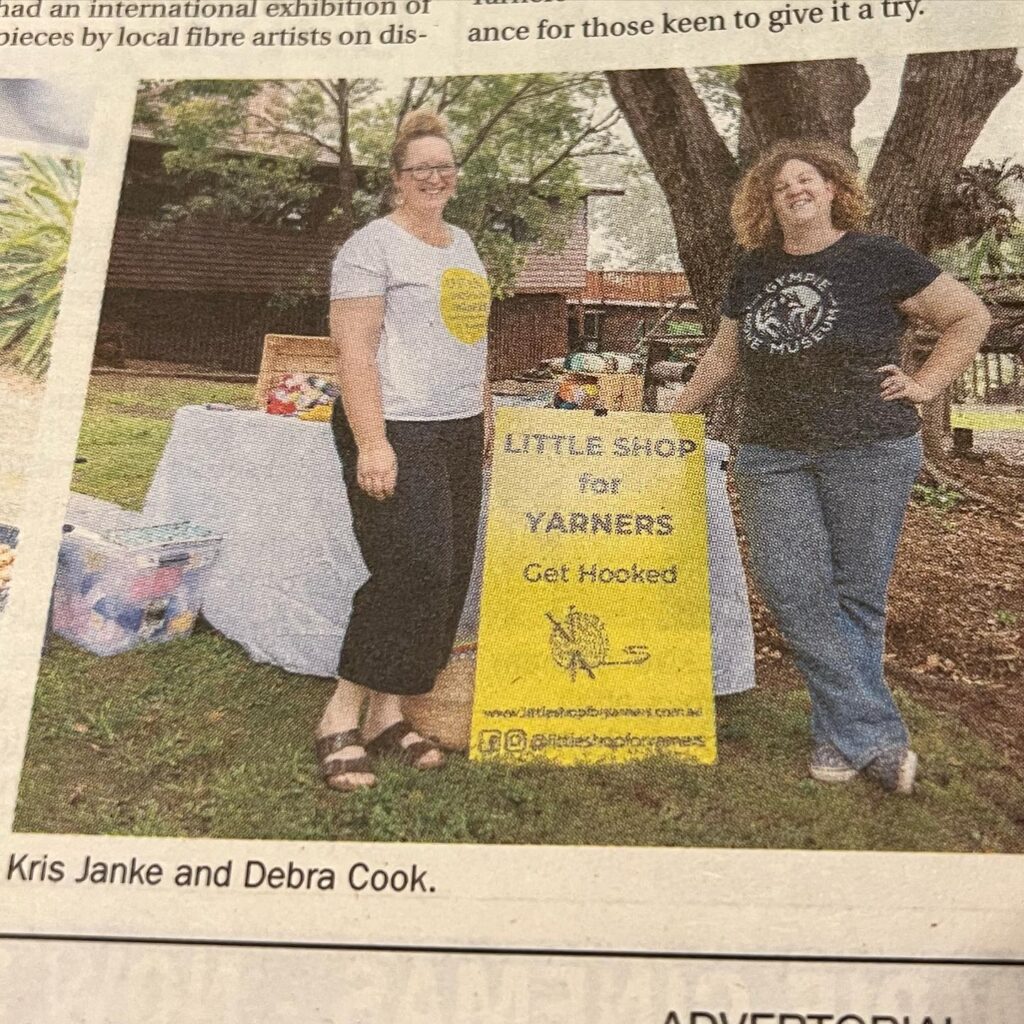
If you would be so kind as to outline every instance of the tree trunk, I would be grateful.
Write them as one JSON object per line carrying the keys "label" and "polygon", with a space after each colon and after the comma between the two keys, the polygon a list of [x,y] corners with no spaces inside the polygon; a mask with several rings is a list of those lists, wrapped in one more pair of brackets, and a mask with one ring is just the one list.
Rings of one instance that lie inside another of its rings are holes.
{"label": "tree trunk", "polygon": [[676,69],[609,72],[607,76],[612,93],[668,202],[680,254],[707,338],[717,331],[720,304],[734,263],[735,243],[729,217],[730,196],[739,176],[736,164],[684,70]]}
{"label": "tree trunk", "polygon": [[852,153],[852,136],[855,109],[869,92],[870,81],[863,67],[854,58],[816,61],[748,65],[741,68],[737,86],[742,102],[743,120],[740,155],[743,166],[749,165],[758,153],[780,139],[808,138],[826,138]]}
{"label": "tree trunk", "polygon": [[[720,320],[720,307],[735,259],[735,242],[729,216],[732,193],[740,175],[735,161],[684,70],[679,69],[607,72],[611,91],[668,202],[680,256],[707,340],[714,337]],[[733,443],[736,437],[735,388],[730,388],[717,399],[708,416],[708,435]]]}
{"label": "tree trunk", "polygon": [[358,185],[356,169],[352,152],[349,122],[349,83],[345,78],[332,82],[334,92],[339,134],[337,179],[340,195],[340,199],[334,215],[334,228],[339,244],[343,242],[354,232],[356,225],[354,198]]}
{"label": "tree trunk", "polygon": [[[956,205],[955,190],[957,175],[996,105],[1021,78],[1014,49],[912,55],[906,59],[899,103],[869,179],[869,190],[875,202],[870,226],[878,232],[894,236],[912,248],[925,253],[957,241],[950,212]],[[945,393],[923,407],[925,448],[932,458],[942,453],[948,431],[949,396]],[[918,345],[918,361],[924,361]]]}
{"label": "tree trunk", "polygon": [[[926,253],[943,238],[943,202],[953,196],[957,173],[997,103],[1021,77],[1012,49],[911,56],[906,61],[899,104],[868,182],[875,205],[871,226]],[[708,337],[717,329],[719,305],[734,263],[735,246],[728,209],[740,171],[684,71],[669,69],[607,73],[611,91],[669,204],[678,247]],[[854,110],[871,86],[865,72],[854,59],[751,65],[742,69],[738,86],[742,98],[741,157],[745,165],[762,147],[782,137],[825,136],[849,150]],[[939,416],[925,416],[931,422],[940,422]]]}
{"label": "tree trunk", "polygon": [[925,253],[958,240],[946,237],[937,215],[945,199],[953,193],[957,175],[996,105],[1021,78],[1014,49],[912,55],[906,59],[899,103],[870,176],[868,186],[874,202],[871,227]]}

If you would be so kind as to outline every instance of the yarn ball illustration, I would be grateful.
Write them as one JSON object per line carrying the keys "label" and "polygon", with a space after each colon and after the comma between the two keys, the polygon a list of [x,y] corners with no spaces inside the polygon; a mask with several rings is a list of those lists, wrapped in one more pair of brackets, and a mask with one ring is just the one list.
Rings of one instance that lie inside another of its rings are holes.
{"label": "yarn ball illustration", "polygon": [[608,654],[609,644],[607,631],[600,617],[571,609],[559,626],[552,627],[550,642],[553,659],[560,667],[571,671],[581,668],[593,668],[604,663]]}

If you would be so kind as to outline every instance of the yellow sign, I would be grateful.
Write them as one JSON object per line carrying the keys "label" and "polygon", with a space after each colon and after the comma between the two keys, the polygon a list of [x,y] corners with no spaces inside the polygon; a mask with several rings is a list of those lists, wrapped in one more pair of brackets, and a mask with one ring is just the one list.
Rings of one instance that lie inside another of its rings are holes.
{"label": "yellow sign", "polygon": [[1024,431],[1024,408],[1003,407],[986,409],[968,406],[953,406],[951,410],[951,427],[959,429],[969,429],[979,431]]}
{"label": "yellow sign", "polygon": [[711,763],[716,759],[711,653],[703,422],[701,417],[620,412],[597,417],[591,412],[506,408],[498,411],[487,535],[471,748],[472,758],[540,758],[567,764],[633,760],[658,754]]}
{"label": "yellow sign", "polygon": [[491,295],[487,278],[470,270],[459,268],[449,268],[442,276],[440,286],[440,309],[443,322],[450,333],[457,339],[466,344],[476,344],[486,336]]}

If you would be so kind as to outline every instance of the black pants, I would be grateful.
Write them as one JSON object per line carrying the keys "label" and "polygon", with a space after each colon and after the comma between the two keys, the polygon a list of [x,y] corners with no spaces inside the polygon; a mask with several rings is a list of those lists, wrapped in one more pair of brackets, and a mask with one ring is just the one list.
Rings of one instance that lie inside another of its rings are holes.
{"label": "black pants", "polygon": [[370,497],[356,483],[356,444],[339,402],[335,403],[333,427],[352,515],[354,534],[371,577],[357,591],[339,662],[339,676],[375,691],[396,694],[427,693],[450,656],[472,573],[482,490],[483,417],[441,421],[387,421],[385,433],[397,456],[398,472],[395,494],[383,502]]}

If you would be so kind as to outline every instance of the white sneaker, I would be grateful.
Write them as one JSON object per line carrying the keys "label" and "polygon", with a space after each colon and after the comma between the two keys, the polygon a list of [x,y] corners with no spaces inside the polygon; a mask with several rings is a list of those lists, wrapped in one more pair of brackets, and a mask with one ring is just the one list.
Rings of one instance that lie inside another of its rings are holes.
{"label": "white sneaker", "polygon": [[809,764],[809,774],[817,781],[825,783],[844,783],[852,781],[856,776],[858,772],[832,744],[822,743],[815,748]]}
{"label": "white sneaker", "polygon": [[888,791],[908,795],[912,794],[918,766],[918,755],[908,748],[899,748],[883,753],[868,764],[864,770],[867,775]]}

